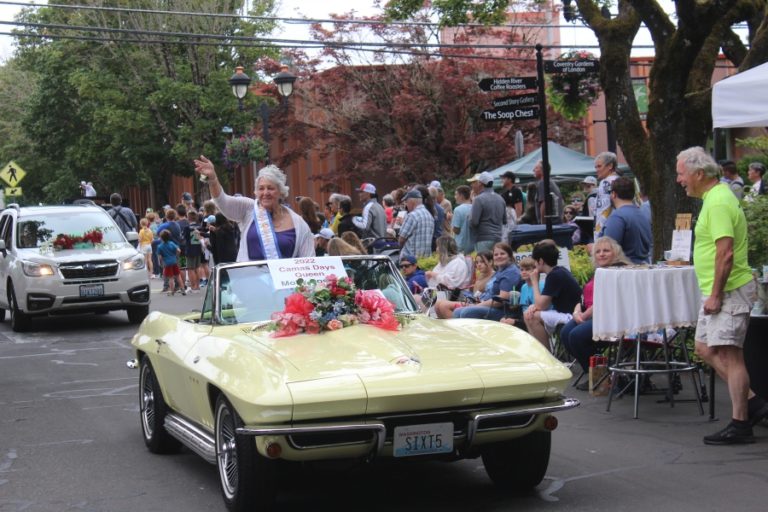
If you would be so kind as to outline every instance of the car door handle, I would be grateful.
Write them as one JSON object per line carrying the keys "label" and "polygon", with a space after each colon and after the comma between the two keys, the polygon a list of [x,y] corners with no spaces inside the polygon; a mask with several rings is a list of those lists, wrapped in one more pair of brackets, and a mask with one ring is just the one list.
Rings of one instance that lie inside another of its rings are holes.
{"label": "car door handle", "polygon": [[155,339],[155,341],[158,346],[158,347],[163,345],[167,345],[167,342],[163,340],[159,339]]}

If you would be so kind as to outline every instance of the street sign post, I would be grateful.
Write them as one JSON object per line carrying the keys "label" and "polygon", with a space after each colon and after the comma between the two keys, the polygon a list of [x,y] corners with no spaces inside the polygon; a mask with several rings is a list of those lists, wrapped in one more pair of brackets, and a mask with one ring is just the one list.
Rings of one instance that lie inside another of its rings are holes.
{"label": "street sign post", "polygon": [[573,61],[554,61],[548,60],[544,62],[544,71],[547,73],[594,73],[599,71],[599,60],[595,59],[583,59],[585,60]]}
{"label": "street sign post", "polygon": [[13,161],[10,161],[0,172],[0,178],[4,182],[10,187],[17,187],[20,181],[25,177],[26,173],[20,166]]}
{"label": "street sign post", "polygon": [[499,108],[528,107],[538,105],[538,93],[531,93],[529,94],[525,94],[493,99],[493,107],[497,109]]}
{"label": "street sign post", "polygon": [[538,85],[537,78],[535,77],[500,77],[498,78],[487,78],[481,79],[478,83],[481,90],[488,92],[499,92],[520,91],[530,89],[536,89]]}
{"label": "street sign post", "polygon": [[539,106],[532,106],[530,107],[504,107],[493,109],[485,110],[482,112],[483,120],[488,121],[528,120],[536,119],[539,114]]}

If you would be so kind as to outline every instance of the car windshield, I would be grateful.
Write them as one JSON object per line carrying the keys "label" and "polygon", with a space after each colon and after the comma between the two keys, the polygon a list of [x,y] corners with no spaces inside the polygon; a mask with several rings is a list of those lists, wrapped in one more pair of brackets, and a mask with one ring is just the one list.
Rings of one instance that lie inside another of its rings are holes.
{"label": "car windshield", "polygon": [[36,248],[47,242],[52,242],[60,235],[66,235],[70,237],[82,237],[85,233],[97,229],[103,234],[102,243],[127,243],[122,233],[105,212],[81,210],[74,209],[52,213],[23,216],[19,221],[16,236],[17,248]]}
{"label": "car windshield", "polygon": [[[273,313],[283,310],[286,297],[295,292],[293,288],[276,289],[273,282],[273,276],[265,263],[251,265],[226,267],[219,270],[218,281],[220,291],[219,310],[219,317],[223,323],[230,324],[269,321]],[[354,282],[357,289],[364,290],[379,290],[394,306],[396,312],[414,312],[418,310],[412,295],[391,261],[387,259],[362,258],[364,259],[343,259],[343,264],[347,274]],[[212,300],[206,299],[203,306],[202,319],[208,321],[211,316]]]}

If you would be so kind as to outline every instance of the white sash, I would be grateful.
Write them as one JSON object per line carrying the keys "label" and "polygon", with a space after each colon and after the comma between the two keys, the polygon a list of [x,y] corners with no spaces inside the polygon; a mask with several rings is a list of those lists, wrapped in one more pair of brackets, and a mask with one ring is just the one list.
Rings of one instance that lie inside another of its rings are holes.
{"label": "white sash", "polygon": [[256,201],[254,204],[253,221],[257,228],[257,233],[263,249],[265,259],[278,259],[282,258],[277,242],[277,238],[272,223],[271,217],[265,208],[261,207]]}

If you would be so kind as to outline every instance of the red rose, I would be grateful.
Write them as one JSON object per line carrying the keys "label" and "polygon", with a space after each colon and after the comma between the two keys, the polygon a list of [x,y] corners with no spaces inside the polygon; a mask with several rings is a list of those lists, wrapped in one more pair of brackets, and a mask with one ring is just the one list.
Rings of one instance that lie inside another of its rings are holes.
{"label": "red rose", "polygon": [[310,302],[300,293],[294,293],[286,298],[284,311],[287,313],[292,313],[305,316],[309,315],[314,309],[314,305]]}

